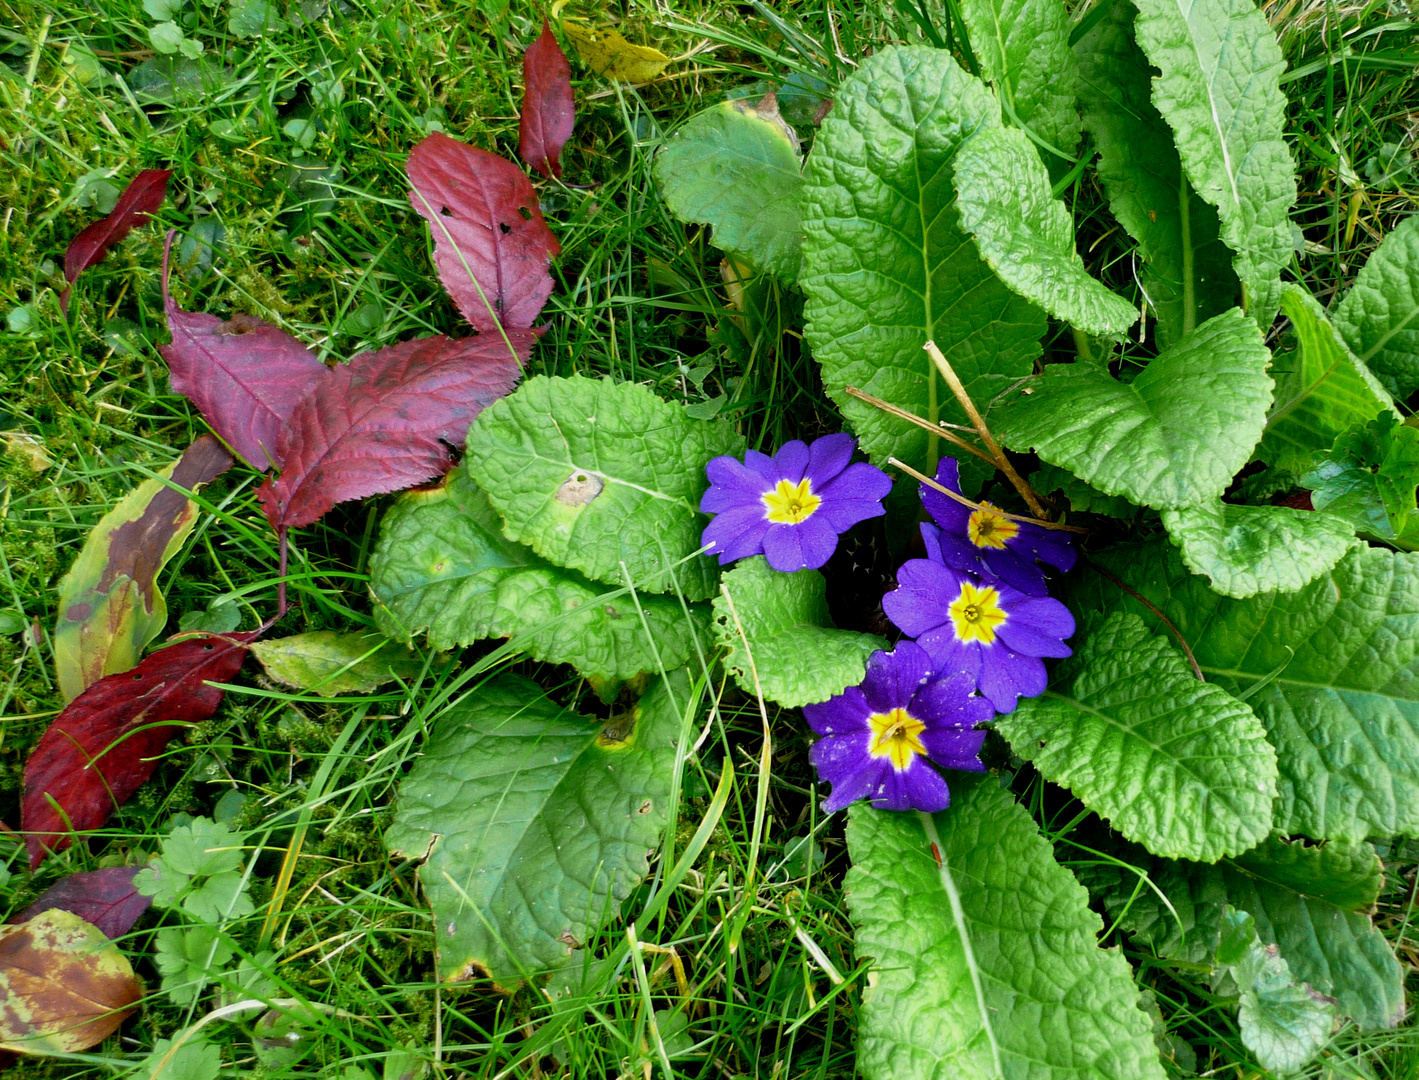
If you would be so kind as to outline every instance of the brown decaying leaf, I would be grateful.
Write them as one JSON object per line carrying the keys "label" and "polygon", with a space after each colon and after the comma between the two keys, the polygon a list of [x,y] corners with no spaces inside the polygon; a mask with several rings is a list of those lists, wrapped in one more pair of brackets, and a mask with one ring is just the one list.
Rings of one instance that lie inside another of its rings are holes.
{"label": "brown decaying leaf", "polygon": [[54,907],[23,923],[0,926],[0,1048],[36,1054],[74,1053],[95,1045],[114,1032],[132,1011],[144,992],[125,956],[93,926],[71,912]]}
{"label": "brown decaying leaf", "polygon": [[252,467],[263,470],[272,466],[279,468],[278,445],[280,431],[298,403],[314,386],[329,379],[329,369],[294,337],[259,319],[239,312],[226,322],[212,315],[184,312],[172,299],[168,289],[169,256],[174,234],[169,232],[163,258],[162,291],[172,342],[158,349],[168,363],[172,388],[193,402],[216,433]]}
{"label": "brown decaying leaf", "polygon": [[523,60],[524,92],[519,131],[519,154],[525,162],[546,177],[561,177],[560,155],[574,128],[575,106],[570,78],[569,64],[545,17],[541,34],[526,50]]}
{"label": "brown decaying leaf", "polygon": [[186,725],[196,724],[214,715],[224,692],[204,683],[229,681],[242,666],[255,631],[222,637],[210,636],[186,640],[152,654],[130,671],[106,677],[88,688],[64,709],[39,740],[26,764],[22,822],[32,869],[50,853],[70,845],[73,833],[99,828],[151,775],[167,742]]}
{"label": "brown decaying leaf", "polygon": [[532,185],[520,168],[492,153],[465,145],[441,133],[430,134],[410,153],[405,169],[412,186],[411,203],[429,223],[435,243],[434,262],[443,285],[464,317],[483,334],[497,333],[500,325],[512,330],[532,327],[554,286],[548,268],[552,257],[560,253],[559,244],[544,220]]}
{"label": "brown decaying leaf", "polygon": [[112,245],[120,241],[134,228],[145,224],[163,202],[171,170],[144,170],[137,175],[119,197],[112,212],[104,218],[87,226],[71,242],[65,253],[65,276],[68,282],[60,297],[61,308],[67,315],[67,305],[72,285],[81,272],[102,260]]}
{"label": "brown decaying leaf", "polygon": [[508,342],[497,331],[459,340],[436,336],[398,344],[356,356],[349,364],[332,369],[331,380],[300,402],[282,434],[279,451],[285,463],[279,479],[268,478],[258,493],[269,520],[279,530],[311,524],[342,501],[400,490],[442,474],[451,466],[450,446],[461,449],[470,423],[486,405],[507,394],[515,385],[535,337],[530,331],[508,330]]}
{"label": "brown decaying leaf", "polygon": [[70,912],[89,922],[110,939],[118,938],[127,933],[135,922],[151,904],[152,898],[139,893],[134,886],[134,879],[140,867],[113,867],[71,874],[61,879],[39,896],[36,901],[9,919],[10,923],[24,922],[50,909],[57,908]]}

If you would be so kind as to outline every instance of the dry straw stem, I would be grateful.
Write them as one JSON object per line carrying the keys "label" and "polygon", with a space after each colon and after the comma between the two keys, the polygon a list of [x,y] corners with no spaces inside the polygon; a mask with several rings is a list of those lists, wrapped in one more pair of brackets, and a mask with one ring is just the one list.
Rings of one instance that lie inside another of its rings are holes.
{"label": "dry straw stem", "polygon": [[844,392],[889,414],[919,426],[933,435],[940,437],[993,466],[997,464],[994,458],[944,428],[882,399],[872,396],[852,386],[846,386]]}
{"label": "dry straw stem", "polygon": [[988,507],[983,504],[973,501],[941,484],[917,470],[894,457],[889,457],[889,463],[924,484],[929,486],[961,504],[974,510],[982,510],[1011,520],[1023,522],[1051,530],[1082,534],[1089,534],[1089,529],[1052,522],[1042,518],[1038,519],[1009,513],[992,506]]}

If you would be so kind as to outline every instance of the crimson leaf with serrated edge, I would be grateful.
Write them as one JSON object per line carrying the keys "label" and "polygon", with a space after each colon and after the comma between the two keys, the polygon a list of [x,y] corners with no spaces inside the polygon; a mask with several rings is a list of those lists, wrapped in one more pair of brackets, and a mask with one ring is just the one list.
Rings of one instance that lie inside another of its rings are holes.
{"label": "crimson leaf with serrated edge", "polygon": [[43,893],[29,906],[9,919],[11,923],[24,922],[47,910],[58,908],[71,912],[98,928],[106,937],[113,939],[123,936],[151,904],[152,898],[139,893],[133,883],[140,866],[102,868],[98,870],[71,874],[61,879]]}
{"label": "crimson leaf with serrated edge", "polygon": [[155,652],[129,671],[107,676],[86,689],[62,711],[40,739],[26,764],[22,822],[32,869],[49,853],[69,846],[73,835],[97,828],[151,776],[168,741],[185,727],[211,718],[223,698],[223,691],[206,683],[229,681],[240,669],[256,631],[219,637],[208,636],[187,640]]}
{"label": "crimson leaf with serrated edge", "polygon": [[279,479],[268,478],[258,492],[269,521],[279,530],[311,524],[340,502],[400,490],[441,475],[452,463],[449,447],[462,448],[470,422],[489,404],[508,393],[516,383],[536,335],[512,329],[505,338],[498,331],[460,340],[437,336],[402,343],[356,356],[349,364],[333,369],[330,377],[299,403],[281,435],[277,454],[285,462]]}
{"label": "crimson leaf with serrated edge", "polygon": [[217,434],[250,465],[258,470],[281,466],[278,450],[278,435],[298,403],[318,383],[329,379],[329,369],[294,337],[261,320],[239,312],[226,322],[212,315],[185,312],[172,300],[168,287],[169,256],[173,235],[169,233],[163,256],[162,293],[172,342],[159,348],[169,367],[172,389],[192,401]]}
{"label": "crimson leaf with serrated edge", "polygon": [[561,177],[560,155],[574,128],[575,108],[568,61],[551,30],[545,17],[541,34],[527,49],[523,57],[524,94],[519,126],[519,154],[528,165],[538,170],[545,177]]}
{"label": "crimson leaf with serrated edge", "polygon": [[70,242],[65,255],[65,276],[68,283],[60,295],[61,308],[67,313],[67,305],[72,285],[80,273],[101,261],[112,245],[120,241],[134,228],[145,224],[165,199],[166,187],[172,170],[144,170],[135,177],[119,197],[112,212],[102,219],[87,226]]}
{"label": "crimson leaf with serrated edge", "polygon": [[559,244],[544,220],[532,184],[518,166],[487,151],[465,145],[441,133],[433,133],[418,144],[410,154],[405,169],[412,186],[411,201],[416,211],[429,222],[435,244],[434,261],[440,280],[463,316],[482,333],[495,333],[499,327],[526,329],[537,319],[554,285],[548,268],[552,257],[560,253]]}

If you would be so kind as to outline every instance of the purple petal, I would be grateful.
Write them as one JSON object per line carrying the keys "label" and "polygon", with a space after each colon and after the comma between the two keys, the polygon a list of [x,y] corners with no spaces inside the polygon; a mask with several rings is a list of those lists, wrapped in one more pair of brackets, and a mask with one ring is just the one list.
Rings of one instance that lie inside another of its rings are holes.
{"label": "purple petal", "polygon": [[988,701],[973,695],[975,681],[973,676],[964,672],[958,672],[948,677],[936,679],[921,688],[909,707],[912,715],[926,722],[929,728],[946,727],[973,727],[992,718],[993,712]]}
{"label": "purple petal", "polygon": [[820,512],[826,513],[836,530],[841,533],[858,522],[886,513],[880,501],[891,491],[891,479],[884,473],[870,464],[858,463],[849,466],[842,474],[820,489],[815,489],[823,500]]}
{"label": "purple petal", "polygon": [[754,505],[764,514],[762,495],[773,487],[765,479],[732,457],[721,456],[713,459],[706,465],[706,474],[711,483],[701,499],[700,510],[707,513],[720,513],[739,506]]}
{"label": "purple petal", "polygon": [[856,440],[845,432],[820,437],[813,442],[809,448],[810,459],[805,475],[809,476],[815,490],[824,487],[847,467],[856,445]]}
{"label": "purple petal", "polygon": [[784,572],[792,572],[802,569],[815,569],[824,565],[831,557],[837,546],[837,534],[828,522],[816,513],[797,525],[769,523],[763,541],[764,553],[772,569]]}
{"label": "purple petal", "polygon": [[1052,598],[1027,597],[1014,600],[1009,604],[1010,622],[1029,626],[1039,632],[1062,641],[1072,636],[1076,629],[1075,620],[1067,607],[1059,601]]}
{"label": "purple petal", "polygon": [[746,450],[744,461],[747,468],[767,480],[766,488],[772,488],[780,477],[774,458],[755,450]]}
{"label": "purple petal", "polygon": [[824,800],[823,809],[826,813],[832,813],[845,808],[853,802],[866,797],[884,781],[884,774],[890,774],[892,770],[885,760],[879,761],[873,760],[870,766],[845,778],[843,782],[834,785],[831,794]]}
{"label": "purple petal", "polygon": [[900,811],[914,809],[926,812],[936,812],[949,806],[949,789],[939,774],[919,756],[912,760],[904,770],[888,769],[870,795],[874,807]]}
{"label": "purple petal", "polygon": [[1043,660],[1018,654],[999,647],[986,651],[979,676],[979,685],[982,695],[989,699],[999,713],[1013,712],[1020,696],[1033,697],[1043,692],[1047,685],[1047,674]]}
{"label": "purple petal", "polygon": [[795,485],[802,480],[810,460],[810,453],[807,445],[800,440],[794,440],[784,444],[774,455],[773,461],[777,479],[784,479]]}
{"label": "purple petal", "polygon": [[922,682],[931,675],[933,668],[932,660],[928,653],[914,642],[899,642],[892,652],[876,651],[869,658],[861,689],[866,703],[874,713],[884,713],[896,708],[907,708],[922,686]]}
{"label": "purple petal", "polygon": [[918,636],[917,643],[931,655],[935,671],[944,678],[963,672],[974,681],[978,681],[983,662],[982,650],[978,642],[960,642],[955,637],[954,631],[949,626]]}
{"label": "purple petal", "polygon": [[930,630],[949,622],[948,606],[960,593],[961,582],[966,579],[957,572],[931,560],[916,559],[905,562],[897,572],[899,587],[883,597],[882,606],[889,619],[909,637],[918,637]]}
{"label": "purple petal", "polygon": [[970,543],[968,539],[954,532],[940,530],[938,548],[941,563],[957,570],[984,576],[985,567],[980,550]]}
{"label": "purple petal", "polygon": [[918,526],[926,551],[928,560],[938,562],[944,562],[941,551],[940,543],[942,535],[942,530],[934,524],[923,522]]}
{"label": "purple petal", "polygon": [[[920,496],[924,507],[940,527],[948,531],[964,534],[971,510],[926,484],[920,484]],[[960,493],[958,462],[953,458],[948,457],[940,459],[935,479],[943,486]]]}
{"label": "purple petal", "polygon": [[1030,596],[1042,597],[1048,595],[1048,586],[1043,572],[1034,562],[1020,556],[1007,548],[1002,550],[987,549],[982,552],[982,561],[987,576],[993,577]]}
{"label": "purple petal", "polygon": [[874,770],[879,762],[868,753],[870,736],[867,730],[852,735],[827,737],[816,741],[810,750],[810,759],[822,780],[838,785],[844,783],[852,776],[864,770]]}
{"label": "purple petal", "polygon": [[977,758],[986,736],[986,731],[941,729],[925,732],[919,737],[931,760],[944,767],[965,771],[984,771],[984,766]]}
{"label": "purple petal", "polygon": [[1064,572],[1072,568],[1078,558],[1070,534],[1057,530],[1050,530],[1026,525],[1015,538],[1007,542],[1007,548],[1018,549]]}
{"label": "purple petal", "polygon": [[718,556],[721,565],[761,552],[765,534],[770,524],[760,512],[756,514],[750,506],[718,514],[702,533],[702,544],[712,544],[709,554]]}
{"label": "purple petal", "polygon": [[868,716],[873,711],[860,687],[852,686],[825,702],[809,704],[803,707],[803,713],[811,728],[820,735],[833,735],[868,731]]}
{"label": "purple petal", "polygon": [[1018,622],[1012,618],[997,627],[998,640],[1010,651],[1026,656],[1062,658],[1072,655],[1072,651],[1058,636],[1043,632],[1028,623]]}

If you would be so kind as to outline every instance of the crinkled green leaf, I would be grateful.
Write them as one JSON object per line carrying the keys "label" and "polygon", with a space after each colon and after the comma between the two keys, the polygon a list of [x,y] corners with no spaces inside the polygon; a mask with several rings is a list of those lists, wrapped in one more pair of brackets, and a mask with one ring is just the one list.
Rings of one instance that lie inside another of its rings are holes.
{"label": "crinkled green leaf", "polygon": [[926,431],[847,396],[844,387],[854,386],[928,419],[968,422],[921,347],[934,339],[981,408],[1017,379],[1030,373],[1047,323],[1041,311],[1012,293],[980,259],[972,242],[961,232],[954,206],[952,161],[962,141],[979,128],[999,126],[999,104],[980,81],[965,73],[944,50],[885,47],[866,60],[839,88],[805,166],[803,213],[806,335],[822,368],[824,387],[852,425],[865,451],[880,465],[891,455],[932,472],[941,446]]}
{"label": "crinkled green leaf", "polygon": [[1104,622],[1051,678],[1055,688],[1036,698],[1021,700],[1016,712],[998,717],[997,728],[1046,778],[1069,788],[1084,804],[1109,820],[1119,832],[1160,855],[1210,861],[1251,848],[1269,834],[1276,787],[1276,756],[1252,710],[1219,687],[1198,680],[1174,644],[1150,632],[1138,616],[1117,613]]}
{"label": "crinkled green leaf", "polygon": [[1139,273],[1141,291],[1157,317],[1156,335],[1160,346],[1169,347],[1199,323],[1223,312],[1239,302],[1239,282],[1231,267],[1231,255],[1219,237],[1219,223],[1215,209],[1197,196],[1185,179],[1172,132],[1151,101],[1152,77],[1149,64],[1133,38],[1135,7],[1119,1],[1074,47],[1080,68],[1079,95],[1084,127],[1093,137],[1100,156],[1096,167],[1114,215],[1136,242],[1144,264]]}
{"label": "crinkled green leaf", "polygon": [[1396,411],[1386,391],[1349,350],[1314,299],[1298,285],[1288,284],[1282,288],[1281,304],[1283,313],[1290,319],[1298,343],[1295,351],[1277,356],[1273,370],[1276,381],[1275,403],[1267,417],[1265,430],[1255,455],[1270,466],[1301,473],[1311,468],[1314,452],[1329,450],[1337,437],[1357,423],[1365,423],[1382,411]]}
{"label": "crinkled green leaf", "polygon": [[1080,121],[1075,102],[1078,86],[1078,64],[1068,42],[1069,28],[1065,6],[1057,0],[962,0],[959,9],[983,78],[991,81],[1004,101],[1009,102],[1015,116],[1041,140],[1066,156],[1075,154],[1080,134]]}
{"label": "crinkled green leaf", "polygon": [[640,612],[631,596],[592,582],[576,571],[558,567],[503,535],[502,522],[482,491],[463,469],[456,469],[441,488],[404,494],[385,516],[370,567],[377,625],[391,638],[407,642],[415,634],[426,633],[430,645],[439,650],[461,647],[488,637],[511,637],[531,656],[550,663],[572,663],[583,675],[602,680],[626,680],[642,672],[679,667],[695,654],[695,635],[706,630],[707,612],[702,605],[691,606],[689,618],[676,596],[639,595]]}
{"label": "crinkled green leaf", "polygon": [[1351,289],[1333,311],[1335,326],[1354,352],[1396,397],[1405,398],[1419,386],[1419,218],[1408,217],[1386,236],[1361,269]]}
{"label": "crinkled green leaf", "polygon": [[1416,488],[1419,484],[1419,429],[1400,423],[1392,413],[1384,412],[1364,426],[1356,424],[1337,438],[1329,452],[1318,456],[1315,465],[1299,482],[1312,490],[1312,505],[1347,519],[1355,528],[1392,542],[1409,527],[1416,508]]}
{"label": "crinkled green leaf", "polygon": [[1119,518],[1132,518],[1136,511],[1135,506],[1123,497],[1106,495],[1076,477],[1067,470],[1053,465],[1043,464],[1039,469],[1029,475],[1029,481],[1033,489],[1042,496],[1049,497],[1057,493],[1063,495],[1069,510],[1081,513],[1090,513]]}
{"label": "crinkled green leaf", "polygon": [[[1171,545],[1157,543],[1113,548],[1093,558],[1161,610],[1189,643],[1208,680],[1244,698],[1264,724],[1277,751],[1280,777],[1274,824],[1279,831],[1318,838],[1359,841],[1369,837],[1419,833],[1419,556],[1366,547],[1353,548],[1333,569],[1294,593],[1265,593],[1243,600],[1220,597],[1203,578],[1189,574]],[[1075,605],[1077,616],[1096,609],[1133,611],[1157,629],[1156,615],[1098,575],[1088,575]]]}
{"label": "crinkled green leaf", "polygon": [[[846,834],[853,864],[845,882],[859,956],[875,959],[874,981],[864,993],[858,1041],[858,1065],[869,1080],[922,1080],[961,1076],[998,1078],[1028,1075],[1046,1061],[1054,1079],[1162,1080],[1164,1075],[1130,969],[1120,953],[1098,949],[1101,919],[1088,908],[1086,891],[1061,867],[1027,813],[990,777],[952,779],[952,806],[934,817],[874,809],[862,802],[852,807]],[[932,838],[923,823],[939,834],[940,866],[932,855]]]}
{"label": "crinkled green leaf", "polygon": [[1129,384],[1112,378],[1104,368],[1081,363],[1047,365],[1044,375],[991,414],[995,434],[1014,450],[1034,449],[1042,460],[1065,468],[1100,491],[1159,509],[1192,507],[1219,497],[1251,454],[1264,425],[1273,385],[1265,370],[1271,358],[1256,327],[1235,308],[1203,324],[1154,360]]}
{"label": "crinkled green leaf", "polygon": [[1294,592],[1333,567],[1355,543],[1354,526],[1342,517],[1322,512],[1310,512],[1282,506],[1244,506],[1218,500],[1181,510],[1163,510],[1162,521],[1172,541],[1179,547],[1184,562],[1193,572],[1207,575],[1215,592],[1242,599],[1263,591]]}
{"label": "crinkled green leaf", "polygon": [[881,637],[833,628],[825,597],[826,581],[816,569],[785,574],[771,569],[762,555],[740,561],[722,579],[722,588],[728,590],[744,634],[743,640],[723,594],[714,599],[715,633],[720,645],[729,651],[724,663],[746,694],[757,692],[745,640],[764,696],[790,709],[825,700],[862,681],[868,656],[875,650],[888,648]]}
{"label": "crinkled green leaf", "polygon": [[1328,1040],[1335,1019],[1332,1002],[1292,976],[1291,969],[1275,945],[1262,945],[1252,915],[1229,908],[1224,914],[1222,940],[1217,956],[1219,974],[1223,971],[1233,980],[1240,995],[1239,1008],[1240,1031],[1243,1042],[1265,1069],[1283,1073],[1295,1071],[1311,1061]]}
{"label": "crinkled green leaf", "polygon": [[957,205],[962,228],[973,237],[981,256],[1011,289],[1053,315],[1091,334],[1121,337],[1139,318],[1138,310],[1089,274],[1075,247],[1073,223],[1069,209],[1053,196],[1048,172],[1026,135],[1017,128],[984,127],[963,144],[955,160],[955,181],[958,192]]}
{"label": "crinkled green leaf", "polygon": [[395,819],[385,836],[388,851],[425,860],[418,874],[433,908],[439,975],[456,980],[480,971],[506,987],[533,973],[557,968],[594,936],[648,871],[647,859],[668,819],[676,747],[688,702],[688,679],[683,671],[655,679],[630,716],[617,717],[605,726],[556,706],[534,682],[503,674],[479,688],[439,718],[420,757],[401,785]]}
{"label": "crinkled green leaf", "polygon": [[314,631],[280,638],[253,642],[251,648],[268,676],[277,682],[328,697],[349,693],[365,693],[394,680],[417,681],[424,663],[407,649],[390,643],[377,634]]}
{"label": "crinkled green leaf", "polygon": [[693,420],[682,407],[660,399],[642,385],[581,377],[557,378],[537,376],[482,412],[469,430],[466,457],[469,471],[504,520],[505,534],[553,562],[620,587],[631,583],[648,592],[671,592],[678,586],[690,600],[712,595],[719,575],[715,562],[696,553],[707,519],[697,508],[706,486],[705,465],[716,455],[742,453],[744,441],[727,422]]}
{"label": "crinkled green leaf", "polygon": [[1091,893],[1103,902],[1111,926],[1116,922],[1119,929],[1134,936],[1135,943],[1156,955],[1201,965],[1210,961],[1219,941],[1221,915],[1228,902],[1223,876],[1217,867],[1168,859],[1151,860],[1145,855],[1139,860],[1128,860],[1135,869],[1126,869],[1114,865],[1089,867],[1087,877]]}
{"label": "crinkled green leaf", "polygon": [[1288,210],[1296,200],[1295,171],[1283,134],[1287,102],[1278,82],[1286,64],[1272,29],[1252,0],[1199,0],[1182,6],[1172,0],[1137,0],[1136,39],[1151,64],[1162,73],[1153,79],[1153,103],[1172,129],[1185,173],[1196,193],[1218,210],[1222,238],[1235,254],[1233,266],[1247,293],[1249,312],[1264,329],[1277,313],[1281,269],[1290,263],[1294,244]]}
{"label": "crinkled green leaf", "polygon": [[672,212],[682,221],[711,224],[713,245],[790,283],[797,279],[801,258],[800,200],[802,180],[796,135],[782,119],[772,98],[767,98],[756,107],[745,101],[726,101],[695,116],[674,133],[656,159],[653,173]]}
{"label": "crinkled green leaf", "polygon": [[1369,913],[1373,909],[1384,880],[1384,866],[1371,844],[1330,841],[1317,843],[1303,839],[1291,840],[1281,835],[1273,835],[1256,848],[1232,858],[1231,863],[1234,868],[1264,883],[1332,904],[1344,910]]}

